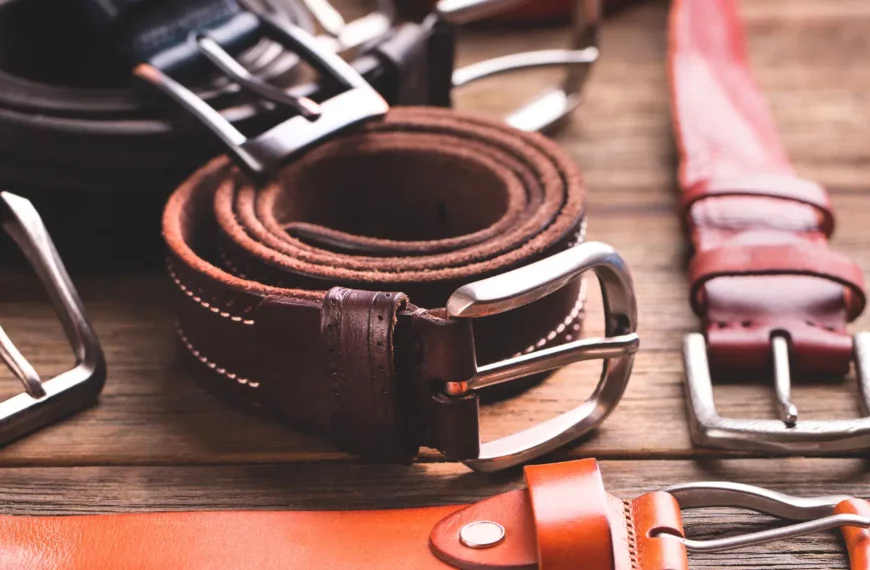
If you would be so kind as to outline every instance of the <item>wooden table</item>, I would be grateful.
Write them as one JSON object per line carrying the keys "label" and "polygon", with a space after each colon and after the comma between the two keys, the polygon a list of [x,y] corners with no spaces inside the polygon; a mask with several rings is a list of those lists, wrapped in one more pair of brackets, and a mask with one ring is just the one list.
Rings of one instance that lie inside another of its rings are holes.
{"label": "wooden table", "polygon": [[[176,362],[170,283],[159,269],[131,272],[72,272],[106,350],[111,375],[98,406],[6,447],[0,454],[0,506],[8,514],[60,514],[199,509],[299,509],[400,507],[472,500],[521,485],[520,471],[481,476],[428,451],[413,468],[369,465],[333,451],[323,442],[225,407],[203,392]],[[692,448],[686,426],[680,346],[682,335],[698,327],[686,301],[685,240],[678,218],[665,63],[667,3],[647,0],[614,16],[605,24],[601,60],[586,91],[586,102],[556,138],[581,165],[589,186],[590,239],[607,241],[620,249],[633,267],[639,299],[642,345],[631,384],[619,408],[596,434],[548,459],[598,457],[610,492],[627,497],[680,481],[722,479],[762,485],[799,494],[843,493],[870,496],[870,472],[861,454],[831,458],[764,458]],[[834,246],[870,271],[870,144],[869,3],[865,0],[744,0],[753,66],[799,173],[827,185],[840,217]],[[72,360],[58,323],[29,274],[8,270],[2,277],[2,324],[42,373],[59,372]],[[583,399],[598,375],[595,363],[569,368],[517,400],[490,406],[483,411],[484,434],[487,439],[532,424]],[[832,533],[724,555],[692,556],[694,568],[847,568],[840,541]],[[560,45],[560,29],[529,32],[478,30],[464,32],[460,52],[462,62],[518,48]],[[805,418],[845,418],[858,416],[854,376],[842,382],[799,386],[794,394]],[[717,398],[723,413],[740,417],[774,417],[771,382],[717,386]],[[462,92],[459,107],[496,113],[505,107],[504,94],[530,94],[539,83],[533,74],[503,78]],[[689,534],[698,537],[757,528],[769,519],[723,509],[687,515]],[[593,293],[588,305],[588,335],[600,332],[600,301]],[[6,373],[0,387],[4,395],[18,391],[17,383]],[[855,323],[855,330],[868,327],[867,317]]]}

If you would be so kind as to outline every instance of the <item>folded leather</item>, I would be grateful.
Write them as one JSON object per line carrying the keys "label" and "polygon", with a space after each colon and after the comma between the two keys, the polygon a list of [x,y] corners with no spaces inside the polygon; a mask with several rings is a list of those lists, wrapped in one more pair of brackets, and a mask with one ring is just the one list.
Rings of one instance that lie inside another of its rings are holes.
{"label": "folded leather", "polygon": [[474,321],[447,318],[443,308],[449,295],[461,285],[519,267],[568,248],[582,239],[585,192],[577,167],[563,151],[545,137],[516,131],[495,121],[434,109],[395,108],[385,119],[322,144],[283,169],[272,183],[255,188],[221,157],[198,171],[171,197],[164,214],[164,237],[169,249],[169,270],[179,293],[179,336],[200,383],[229,401],[266,412],[294,426],[331,437],[342,450],[382,460],[410,462],[421,445],[432,446],[455,458],[476,458],[479,449],[478,396],[444,397],[444,382],[466,382],[476,371],[476,362],[487,363],[575,338],[580,328],[579,282],[522,308]]}
{"label": "folded leather", "polygon": [[798,177],[791,166],[764,99],[750,75],[736,0],[675,0],[671,13],[670,58],[673,111],[680,155],[680,184],[683,190],[683,206],[695,250],[691,271],[693,307],[704,322],[710,365],[717,369],[762,370],[771,366],[771,334],[778,333],[788,336],[792,371],[798,374],[820,373],[841,375],[848,371],[854,349],[845,324],[859,315],[865,304],[863,273],[855,263],[828,250],[827,240],[835,225],[827,194],[821,186]]}
{"label": "folded leather", "polygon": [[[251,568],[396,569],[403,568],[530,569],[552,570],[577,567],[579,560],[585,570],[687,570],[686,552],[678,541],[661,535],[662,531],[682,535],[682,525],[676,500],[665,493],[654,493],[626,502],[605,493],[595,460],[586,460],[525,468],[529,490],[512,491],[467,507],[453,506],[381,511],[316,512],[207,512],[160,513],[58,517],[0,517],[0,563],[5,567],[86,569],[99,568]],[[492,548],[477,550],[462,546],[457,533],[468,521],[491,520],[505,527],[505,540]],[[566,491],[570,505],[563,504]]]}

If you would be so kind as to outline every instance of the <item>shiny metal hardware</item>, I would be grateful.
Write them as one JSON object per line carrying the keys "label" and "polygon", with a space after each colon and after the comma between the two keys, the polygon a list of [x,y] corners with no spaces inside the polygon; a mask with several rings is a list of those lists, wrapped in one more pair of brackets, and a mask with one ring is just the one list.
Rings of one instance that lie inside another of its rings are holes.
{"label": "shiny metal hardware", "polygon": [[[601,0],[573,0],[572,25],[569,48],[518,53],[478,62],[456,70],[453,76],[453,86],[458,88],[481,79],[500,74],[534,68],[559,66],[566,68],[566,74],[560,87],[548,90],[514,111],[505,119],[507,123],[516,128],[527,131],[542,131],[555,126],[569,115],[581,102],[581,92],[592,66],[599,56],[598,43],[598,33],[601,16]],[[450,23],[462,24],[491,16],[520,4],[523,0],[439,0],[435,11]]]}
{"label": "shiny metal hardware", "polygon": [[0,403],[0,444],[7,443],[94,403],[101,391],[105,381],[106,367],[102,350],[77,293],[38,213],[28,200],[8,192],[0,192],[0,218],[4,229],[22,250],[47,290],[74,353],[75,367],[43,382],[33,367],[18,350],[4,331],[0,330],[0,356],[24,385],[25,391]]}
{"label": "shiny metal hardware", "polygon": [[459,532],[459,541],[465,546],[472,549],[485,549],[493,547],[503,542],[505,535],[505,528],[497,522],[483,520],[470,523],[462,527]]}
{"label": "shiny metal hardware", "polygon": [[790,378],[788,362],[788,342],[786,337],[778,335],[772,336],[772,345],[776,394],[781,412],[781,420],[749,420],[720,417],[716,408],[706,350],[706,340],[701,333],[693,333],[686,336],[683,343],[684,364],[686,372],[686,395],[691,437],[696,445],[735,450],[780,453],[808,453],[854,451],[870,447],[870,369],[867,365],[870,359],[870,332],[861,332],[854,336],[855,365],[858,377],[861,405],[865,417],[857,419],[818,421],[797,421],[798,410],[790,401]]}
{"label": "shiny metal hardware", "polygon": [[581,360],[604,359],[603,370],[598,385],[589,399],[578,407],[532,427],[494,441],[482,443],[479,456],[464,463],[473,469],[486,472],[499,470],[528,461],[573,441],[597,426],[610,414],[622,396],[630,376],[634,355],[638,348],[637,311],[631,274],[623,258],[609,245],[590,241],[521,268],[461,287],[452,294],[447,303],[447,313],[452,318],[477,318],[505,312],[531,303],[556,291],[587,271],[596,272],[604,297],[605,338],[579,340],[480,367],[472,378],[462,382],[448,382],[446,388],[448,395],[456,396],[485,387],[557,368]]}
{"label": "shiny metal hardware", "polygon": [[387,103],[348,63],[301,28],[288,24],[266,13],[258,13],[265,35],[285,48],[296,53],[320,73],[330,77],[344,87],[345,91],[318,105],[309,99],[292,96],[250,75],[234,60],[206,35],[199,33],[191,34],[190,40],[219,69],[238,82],[243,87],[276,104],[288,105],[301,110],[304,114],[293,117],[255,137],[249,139],[217,111],[191,91],[165,73],[150,64],[139,64],[133,73],[148,82],[173,100],[207,127],[224,143],[231,157],[250,175],[256,178],[267,176],[282,163],[333,134],[365,121],[383,116],[388,110]]}
{"label": "shiny metal hardware", "polygon": [[386,35],[391,29],[396,18],[395,8],[390,0],[378,0],[377,9],[355,20],[345,21],[341,13],[326,0],[303,0],[303,4],[314,18],[324,34],[317,38],[330,49],[341,54],[347,53],[362,47]]}
{"label": "shiny metal hardware", "polygon": [[807,534],[848,526],[870,528],[870,517],[850,514],[833,514],[837,504],[850,498],[845,496],[796,497],[755,486],[724,482],[698,482],[671,486],[662,490],[675,497],[682,510],[712,507],[729,507],[746,509],[783,519],[801,522],[783,527],[713,540],[692,540],[662,531],[657,534],[661,537],[670,537],[680,542],[691,552],[719,552],[803,536]]}

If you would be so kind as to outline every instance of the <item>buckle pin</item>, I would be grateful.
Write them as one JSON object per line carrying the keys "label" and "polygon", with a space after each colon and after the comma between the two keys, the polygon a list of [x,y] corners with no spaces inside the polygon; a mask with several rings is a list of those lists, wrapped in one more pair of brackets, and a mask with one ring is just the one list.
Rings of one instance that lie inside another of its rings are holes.
{"label": "buckle pin", "polygon": [[476,318],[505,312],[536,301],[556,291],[587,271],[595,271],[602,288],[604,304],[606,338],[584,339],[479,367],[471,378],[465,381],[447,383],[446,394],[455,396],[536,373],[550,370],[581,360],[605,359],[599,384],[587,401],[563,414],[511,435],[481,444],[479,457],[463,462],[472,469],[487,472],[514,466],[556,449],[576,439],[596,427],[612,412],[626,388],[639,342],[636,332],[637,311],[630,271],[621,256],[611,246],[589,241],[552,256],[523,267],[460,287],[447,300],[447,313],[452,318]]}
{"label": "buckle pin", "polygon": [[222,72],[241,86],[274,103],[290,107],[298,111],[301,115],[310,120],[319,118],[321,111],[319,105],[307,97],[297,97],[253,76],[234,58],[215,41],[207,35],[199,35],[194,39],[198,50],[203,55]]}
{"label": "buckle pin", "polygon": [[774,369],[774,379],[776,396],[780,407],[781,418],[787,427],[794,427],[797,421],[798,415],[797,407],[791,401],[791,395],[790,370],[788,352],[788,338],[781,334],[776,334],[771,337]]}
{"label": "buckle pin", "polygon": [[46,393],[42,385],[41,379],[35,369],[28,360],[24,357],[11,340],[3,328],[0,326],[0,356],[7,366],[22,383],[25,390],[31,397],[38,399],[44,397]]}

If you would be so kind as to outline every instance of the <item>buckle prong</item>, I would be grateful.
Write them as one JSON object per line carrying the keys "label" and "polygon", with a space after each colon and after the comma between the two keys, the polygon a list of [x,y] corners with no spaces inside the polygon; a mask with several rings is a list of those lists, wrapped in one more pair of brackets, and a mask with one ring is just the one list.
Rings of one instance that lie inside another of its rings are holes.
{"label": "buckle prong", "polygon": [[554,292],[590,270],[596,273],[603,292],[605,320],[605,338],[586,339],[576,341],[479,367],[469,380],[447,383],[447,395],[456,396],[485,387],[553,369],[582,360],[604,359],[602,374],[597,386],[588,400],[571,410],[532,427],[494,441],[481,443],[479,457],[463,462],[474,470],[489,472],[514,466],[556,449],[576,439],[596,427],[612,412],[626,388],[639,342],[636,332],[637,310],[630,271],[621,256],[607,244],[590,242],[578,245],[552,256],[523,267],[461,287],[452,294],[447,303],[447,314],[453,318],[474,318],[501,313],[529,304]]}
{"label": "buckle prong", "polygon": [[7,366],[22,383],[25,390],[30,396],[38,399],[44,397],[46,394],[41,382],[41,379],[35,369],[16,347],[2,327],[0,327],[0,356]]}
{"label": "buckle prong", "polygon": [[105,383],[106,367],[102,350],[76,291],[41,219],[29,200],[7,192],[0,192],[0,218],[3,228],[19,246],[33,267],[49,294],[75,357],[75,364],[73,368],[43,382],[32,366],[17,349],[5,332],[0,329],[0,357],[24,384],[26,392],[0,402],[0,444],[4,444],[94,403]]}
{"label": "buckle prong", "polygon": [[788,347],[788,338],[781,334],[776,334],[771,337],[773,360],[775,391],[781,414],[781,418],[787,427],[794,427],[798,418],[798,409],[791,401],[791,386]]}
{"label": "buckle prong", "polygon": [[695,540],[665,532],[659,532],[656,536],[665,537],[681,542],[689,552],[719,552],[803,536],[812,533],[848,526],[870,528],[870,517],[852,514],[834,514],[836,506],[850,497],[841,496],[797,497],[750,485],[726,482],[698,482],[675,485],[662,490],[674,497],[682,509],[690,509],[714,507],[727,507],[747,509],[778,518],[802,522],[777,528],[712,540]]}
{"label": "buckle prong", "polygon": [[286,92],[279,88],[255,77],[208,35],[200,34],[193,38],[199,52],[207,58],[218,69],[241,86],[269,101],[293,108],[310,121],[319,118],[321,111],[320,106],[308,97],[298,97]]}

